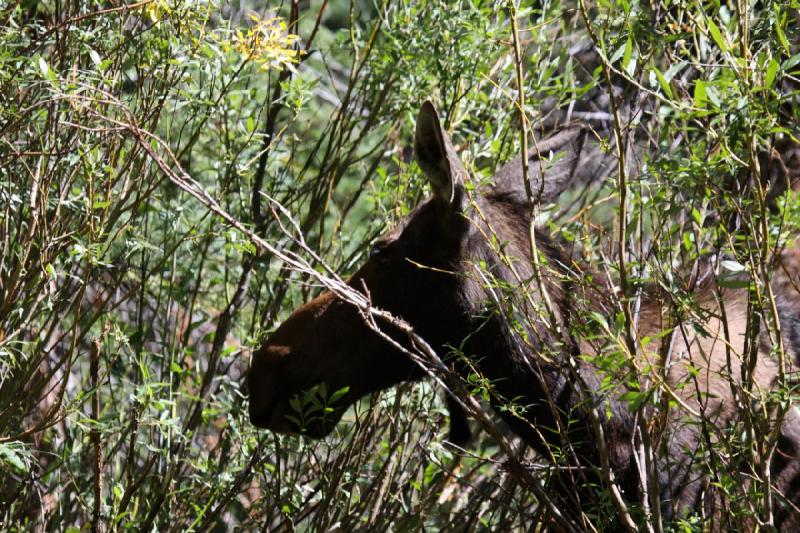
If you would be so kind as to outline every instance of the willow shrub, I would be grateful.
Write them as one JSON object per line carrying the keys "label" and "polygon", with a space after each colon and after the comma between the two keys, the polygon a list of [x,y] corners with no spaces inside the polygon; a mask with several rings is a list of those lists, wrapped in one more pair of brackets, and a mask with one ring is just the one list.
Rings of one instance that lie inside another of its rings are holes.
{"label": "willow shrub", "polygon": [[[507,2],[387,1],[238,2],[155,0],[131,3],[5,1],[0,3],[0,487],[0,521],[6,528],[180,530],[241,527],[248,529],[536,529],[540,516],[533,493],[503,466],[507,459],[489,437],[481,436],[466,451],[447,446],[441,393],[430,383],[401,386],[360,402],[325,441],[255,431],[248,423],[243,379],[250,353],[290,310],[319,290],[309,278],[256,247],[249,234],[313,262],[297,237],[335,270],[346,275],[362,261],[368,242],[426,195],[424,179],[409,156],[414,116],[423,99],[436,100],[473,176],[483,178],[518,149],[518,90]],[[629,228],[622,254],[638,286],[656,282],[684,306],[687,271],[705,253],[729,253],[732,268],[753,271],[752,286],[764,285],[766,257],[748,252],[745,235],[758,234],[767,253],[786,242],[800,219],[793,200],[770,212],[724,184],[748,173],[756,153],[777,136],[795,133],[794,88],[797,73],[796,4],[600,2],[523,2],[514,10],[521,32],[526,113],[532,126],[542,128],[553,113],[573,107],[612,132],[608,92],[626,106],[618,132],[626,139],[648,139],[648,157],[622,208]],[[542,222],[578,247],[589,265],[618,264],[616,183],[592,184],[561,209],[542,211]],[[729,486],[744,493],[733,513],[759,512],[746,488]],[[719,458],[749,445],[748,442],[719,442]],[[278,205],[291,214],[298,227],[281,226]],[[784,402],[794,393],[788,383],[780,394]],[[703,527],[698,516],[681,527]],[[706,223],[734,219],[739,225]],[[538,459],[521,447],[519,456]],[[470,387],[481,395],[479,378]]]}

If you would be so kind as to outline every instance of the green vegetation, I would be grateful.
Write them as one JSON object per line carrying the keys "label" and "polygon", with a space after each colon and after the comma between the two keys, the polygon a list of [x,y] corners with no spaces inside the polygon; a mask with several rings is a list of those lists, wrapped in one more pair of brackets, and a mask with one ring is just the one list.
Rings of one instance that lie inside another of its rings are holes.
{"label": "green vegetation", "polygon": [[[367,258],[369,243],[426,197],[428,184],[409,155],[416,112],[426,98],[436,102],[472,177],[483,180],[520,149],[518,66],[524,75],[525,112],[531,130],[542,130],[572,104],[573,118],[597,118],[607,129],[608,151],[617,155],[615,134],[629,146],[647,142],[645,162],[630,183],[590,183],[554,209],[544,205],[539,217],[551,231],[577,246],[586,264],[618,278],[622,267],[628,296],[656,285],[668,295],[675,314],[692,315],[693,267],[711,252],[726,255],[721,286],[750,286],[754,313],[772,326],[767,286],[774,253],[799,235],[800,203],[792,196],[768,198],[758,179],[759,153],[798,132],[795,99],[800,69],[798,3],[605,0],[510,2],[429,0],[271,2],[206,0],[59,1],[0,0],[0,527],[11,530],[313,530],[542,530],[541,509],[532,490],[509,466],[507,454],[484,432],[464,451],[445,443],[447,414],[440,390],[432,383],[406,384],[364,400],[322,442],[258,431],[249,424],[244,380],[251,353],[291,310],[320,291],[313,277],[283,261],[289,257],[346,276]],[[626,361],[626,316],[586,319],[586,334],[607,340],[601,357],[608,391],[623,381],[631,410],[651,409],[664,399],[656,386],[640,384]],[[713,443],[715,482],[731,495],[731,521],[753,518],[764,510],[758,481],[743,487],[724,466],[728,457],[764,458],[752,432],[732,428],[729,439]],[[325,410],[340,391],[315,390],[298,407],[298,418]],[[769,401],[786,409],[795,392],[788,377]],[[487,398],[492,384],[473,374],[466,386],[479,399]],[[706,517],[692,517],[673,527],[701,531]],[[520,445],[517,459],[538,467],[539,458]],[[757,406],[746,406],[754,425],[769,416]],[[514,41],[522,45],[522,62],[515,61]],[[620,209],[620,188],[628,194]]]}

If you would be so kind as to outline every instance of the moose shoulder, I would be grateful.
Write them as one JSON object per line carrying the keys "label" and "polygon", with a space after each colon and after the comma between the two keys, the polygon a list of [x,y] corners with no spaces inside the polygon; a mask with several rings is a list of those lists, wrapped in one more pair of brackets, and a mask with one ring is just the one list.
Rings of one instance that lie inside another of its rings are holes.
{"label": "moose shoulder", "polygon": [[[758,357],[745,357],[748,320],[747,289],[714,290],[713,281],[700,283],[694,298],[702,314],[702,328],[681,328],[670,318],[655,295],[644,293],[638,309],[635,338],[653,338],[646,350],[633,348],[631,367],[644,373],[668,392],[661,407],[633,413],[622,399],[626,390],[600,386],[608,371],[599,360],[604,347],[591,336],[580,337],[585,316],[613,316],[606,280],[577,284],[577,269],[562,245],[545,231],[535,230],[537,261],[532,260],[529,199],[524,189],[521,159],[498,171],[492,183],[469,200],[465,183],[468,177],[433,106],[426,102],[419,111],[415,139],[416,158],[429,180],[434,194],[373,246],[369,259],[348,282],[356,291],[367,289],[373,305],[405,320],[442,355],[456,345],[493,385],[493,404],[497,407],[512,399],[523,409],[497,410],[516,434],[548,458],[557,447],[571,468],[562,469],[555,484],[563,501],[596,516],[606,477],[599,473],[605,464],[627,502],[641,502],[644,492],[641,459],[636,452],[643,427],[652,435],[659,477],[649,489],[657,489],[662,515],[668,519],[699,513],[706,516],[721,512],[720,494],[715,493],[704,465],[706,447],[718,437],[707,426],[722,432],[735,420],[737,402],[757,401],[776,386],[781,369],[765,332],[758,336]],[[327,292],[297,309],[254,355],[249,375],[250,419],[255,425],[281,432],[300,432],[316,438],[328,434],[349,405],[364,395],[407,380],[422,379],[423,371],[384,337],[368,327],[355,308]],[[611,164],[581,126],[573,126],[539,142],[529,161],[532,191],[542,203],[551,201],[571,183],[590,179]],[[800,419],[791,408],[782,421],[771,466],[774,523],[787,532],[797,526],[800,501]],[[794,359],[798,353],[800,296],[788,273],[798,272],[796,252],[787,251],[772,281],[786,351]],[[323,382],[329,392],[346,390],[327,416],[301,421],[290,406],[291,398]],[[497,295],[495,279],[524,295],[512,306]],[[742,470],[741,480],[759,474],[756,466],[732,459],[730,467]],[[462,420],[455,431],[463,436],[467,429]],[[386,332],[402,344],[400,332]],[[793,370],[794,361],[785,362],[785,371]]]}

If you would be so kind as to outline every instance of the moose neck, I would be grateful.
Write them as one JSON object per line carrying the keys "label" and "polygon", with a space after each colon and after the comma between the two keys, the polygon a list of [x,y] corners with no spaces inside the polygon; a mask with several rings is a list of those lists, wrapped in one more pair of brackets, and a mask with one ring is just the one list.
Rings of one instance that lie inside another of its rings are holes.
{"label": "moose neck", "polygon": [[[527,207],[507,195],[489,195],[486,203],[479,207],[483,214],[482,231],[476,232],[475,242],[469,244],[471,251],[487,272],[468,276],[464,290],[471,302],[480,303],[480,310],[474,313],[473,331],[464,345],[465,354],[477,363],[481,372],[492,384],[493,404],[515,433],[540,452],[548,453],[548,448],[568,443],[575,454],[571,462],[586,466],[599,464],[595,436],[592,432],[587,411],[582,407],[586,399],[582,387],[595,388],[599,383],[597,372],[591,365],[577,360],[581,349],[570,333],[570,323],[579,307],[585,307],[587,302],[601,310],[600,288],[573,283],[574,275],[569,272],[572,260],[565,251],[564,245],[542,230],[535,231],[535,249],[538,254],[537,264],[532,259]],[[608,424],[607,432],[627,447],[632,424],[630,413],[614,401],[610,407],[615,417]],[[612,451],[613,469],[627,469],[630,454],[621,449]],[[486,243],[486,235],[494,235],[504,246],[502,255]],[[503,280],[504,286],[492,281]]]}

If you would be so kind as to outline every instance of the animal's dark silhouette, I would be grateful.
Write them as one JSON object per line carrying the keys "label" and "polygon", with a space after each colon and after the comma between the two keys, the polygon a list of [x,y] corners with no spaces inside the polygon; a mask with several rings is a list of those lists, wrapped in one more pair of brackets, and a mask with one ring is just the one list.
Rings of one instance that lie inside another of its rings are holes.
{"label": "animal's dark silhouette", "polygon": [[[602,276],[584,273],[555,238],[541,228],[535,231],[538,262],[531,255],[529,198],[524,189],[521,158],[507,165],[469,199],[466,185],[468,177],[433,106],[426,102],[419,111],[415,139],[416,159],[429,180],[434,194],[374,244],[369,260],[354,274],[348,284],[359,292],[366,286],[373,305],[402,318],[444,356],[456,345],[491,383],[494,405],[513,400],[523,410],[498,410],[513,431],[544,456],[580,468],[564,469],[554,482],[565,503],[575,501],[591,516],[614,511],[600,496],[609,478],[598,473],[605,459],[626,501],[642,501],[638,429],[645,428],[653,440],[658,477],[655,481],[664,518],[724,512],[705,463],[708,449],[735,420],[738,402],[757,402],[775,386],[781,371],[764,326],[757,335],[757,358],[745,356],[749,309],[747,289],[722,288],[716,291],[709,258],[694,291],[695,315],[686,328],[653,289],[645,290],[638,302],[635,330],[618,341],[629,349],[628,364],[616,369],[606,367],[602,357],[615,334],[580,336],[593,326],[588,317],[614,324],[613,283]],[[355,308],[328,291],[297,309],[254,354],[249,375],[250,417],[255,425],[282,432],[300,432],[319,438],[329,433],[347,406],[363,395],[424,376],[423,370],[368,327]],[[541,203],[553,201],[570,183],[590,179],[610,164],[583,126],[567,126],[531,147],[530,170],[533,193]],[[792,407],[785,416],[771,466],[775,524],[785,532],[797,527],[800,498],[800,420]],[[787,355],[786,372],[794,370],[794,358],[800,351],[800,295],[797,288],[800,256],[790,249],[780,257],[772,281]],[[299,423],[289,404],[291,397],[322,382],[330,392],[350,387],[328,415]],[[638,412],[648,418],[643,423],[622,397],[630,381],[623,372],[637,372],[665,392],[661,404]],[[759,473],[758,467],[734,457],[729,462],[743,480]],[[500,280],[518,296],[513,306],[492,279]],[[407,338],[387,326],[387,333],[402,344]],[[605,440],[604,453],[598,445],[599,428]],[[604,376],[619,384],[604,388]]]}

